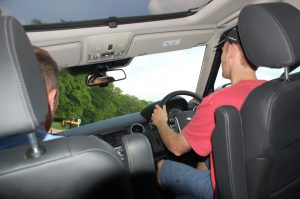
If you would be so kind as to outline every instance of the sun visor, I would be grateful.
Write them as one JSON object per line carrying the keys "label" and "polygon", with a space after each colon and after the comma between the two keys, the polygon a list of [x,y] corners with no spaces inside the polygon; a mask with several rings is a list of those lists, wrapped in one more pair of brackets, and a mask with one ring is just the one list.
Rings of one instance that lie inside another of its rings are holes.
{"label": "sun visor", "polygon": [[59,67],[59,68],[63,68],[73,66],[77,66],[80,64],[81,52],[81,43],[79,42],[71,42],[73,43],[60,44],[56,45],[44,46],[40,47],[42,48],[48,52],[51,56],[57,63]]}
{"label": "sun visor", "polygon": [[196,30],[194,31],[184,31],[176,32],[158,33],[138,35],[134,36],[130,47],[127,55],[130,57],[134,57],[144,55],[156,53],[166,52],[184,49],[191,48],[197,46],[197,45],[206,43],[212,36],[215,30]]}

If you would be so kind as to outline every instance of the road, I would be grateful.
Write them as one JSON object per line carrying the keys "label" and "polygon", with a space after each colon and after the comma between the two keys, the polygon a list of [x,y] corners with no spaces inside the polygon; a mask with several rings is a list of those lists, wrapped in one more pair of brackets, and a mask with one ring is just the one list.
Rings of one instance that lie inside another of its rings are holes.
{"label": "road", "polygon": [[64,131],[65,130],[57,129],[52,127],[49,131],[49,133],[54,134]]}

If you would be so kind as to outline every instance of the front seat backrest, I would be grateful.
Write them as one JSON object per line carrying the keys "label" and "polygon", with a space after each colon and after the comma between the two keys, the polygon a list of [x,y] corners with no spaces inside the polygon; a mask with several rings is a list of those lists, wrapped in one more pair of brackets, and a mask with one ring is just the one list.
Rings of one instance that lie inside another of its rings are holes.
{"label": "front seat backrest", "polygon": [[285,68],[285,77],[266,82],[250,93],[243,105],[240,112],[233,107],[227,106],[220,107],[216,112],[216,127],[212,136],[216,173],[217,186],[221,198],[247,198],[251,199],[282,198],[300,198],[300,121],[300,74],[288,76],[288,68],[300,65],[300,11],[286,3],[270,3],[246,6],[240,13],[238,26],[240,38],[248,60],[257,66],[276,68]]}
{"label": "front seat backrest", "polygon": [[[105,142],[93,136],[75,136],[62,138],[41,143],[46,151],[38,157],[27,156],[26,152],[29,146],[23,146],[0,151],[0,199],[16,199],[27,198],[36,199],[45,198],[66,199],[89,198],[134,198],[127,169],[113,148]],[[0,90],[1,94],[0,103],[0,139],[6,138],[14,135],[32,133],[39,127],[46,117],[48,109],[46,97],[46,89],[30,43],[24,30],[20,23],[12,17],[6,16],[0,16]]]}

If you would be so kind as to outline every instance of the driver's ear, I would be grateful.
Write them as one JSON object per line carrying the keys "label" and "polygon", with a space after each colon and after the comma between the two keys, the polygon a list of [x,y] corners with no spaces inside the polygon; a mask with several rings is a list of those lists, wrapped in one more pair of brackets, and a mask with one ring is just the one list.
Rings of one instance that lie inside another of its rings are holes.
{"label": "driver's ear", "polygon": [[235,55],[233,43],[228,42],[229,44],[228,45],[227,54],[230,59],[234,59],[233,58]]}
{"label": "driver's ear", "polygon": [[239,56],[240,49],[238,44],[234,43],[230,43],[229,48],[230,53],[229,53],[232,59],[233,57],[235,59],[236,56]]}

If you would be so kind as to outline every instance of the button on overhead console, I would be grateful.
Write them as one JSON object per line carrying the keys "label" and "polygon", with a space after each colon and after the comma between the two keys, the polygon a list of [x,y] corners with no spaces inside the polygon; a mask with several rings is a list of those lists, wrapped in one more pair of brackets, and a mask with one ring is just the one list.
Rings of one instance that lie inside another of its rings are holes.
{"label": "button on overhead console", "polygon": [[124,57],[125,57],[126,53],[130,40],[132,36],[132,33],[128,32],[124,32],[126,33],[117,33],[104,35],[90,36],[85,40],[85,45],[86,45],[84,53],[86,55],[85,61],[91,63],[95,62],[112,60],[116,59],[120,59]]}
{"label": "button on overhead console", "polygon": [[113,44],[109,44],[108,46],[108,50],[112,50],[113,48]]}

